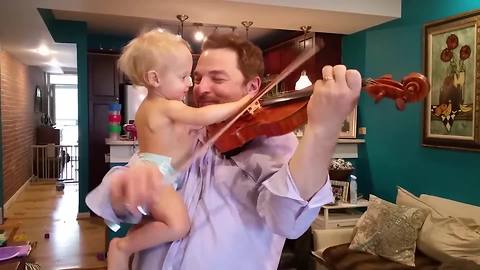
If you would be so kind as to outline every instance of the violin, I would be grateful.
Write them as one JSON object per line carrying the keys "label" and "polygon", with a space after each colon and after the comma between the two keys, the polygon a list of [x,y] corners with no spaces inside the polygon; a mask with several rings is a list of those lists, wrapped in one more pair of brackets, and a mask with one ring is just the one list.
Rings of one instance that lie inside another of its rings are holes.
{"label": "violin", "polygon": [[[242,108],[238,114],[228,121],[208,126],[207,131],[209,137],[208,141],[187,158],[179,163],[178,170],[182,169],[206,152],[209,147],[214,145],[222,154],[238,148],[260,136],[277,136],[292,132],[307,122],[307,106],[310,96],[313,92],[313,85],[298,91],[284,93],[274,98],[263,99],[264,95],[299,66],[319,51],[321,47],[315,47],[305,51],[292,62],[248,103]],[[403,110],[407,103],[419,101],[426,97],[430,88],[427,78],[419,73],[410,73],[400,82],[393,80],[391,75],[385,75],[376,79],[362,79],[362,88],[378,102],[384,98],[390,98],[394,100],[398,110]]]}
{"label": "violin", "polygon": [[[244,114],[236,121],[216,140],[215,145],[218,150],[222,153],[228,152],[241,146],[259,136],[278,136],[291,132],[307,123],[307,106],[310,96],[313,92],[313,85],[300,90],[291,92],[287,92],[273,98],[265,99],[260,99],[260,105]],[[429,84],[427,78],[423,75],[419,73],[410,73],[400,82],[393,80],[391,75],[385,75],[376,79],[369,78],[362,80],[362,87],[377,103],[384,98],[390,98],[394,100],[398,110],[405,110],[406,103],[415,102],[421,100],[428,94],[429,88]],[[210,134],[214,134],[220,131],[223,125],[220,123],[209,126],[207,130]]]}

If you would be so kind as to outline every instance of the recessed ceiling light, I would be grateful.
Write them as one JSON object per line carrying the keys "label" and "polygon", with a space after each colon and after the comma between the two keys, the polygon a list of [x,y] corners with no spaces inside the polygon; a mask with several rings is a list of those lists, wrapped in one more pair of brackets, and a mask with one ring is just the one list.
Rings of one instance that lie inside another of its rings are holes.
{"label": "recessed ceiling light", "polygon": [[46,56],[50,54],[51,53],[50,49],[46,46],[44,45],[40,45],[42,46],[38,46],[40,47],[35,51],[41,55]]}

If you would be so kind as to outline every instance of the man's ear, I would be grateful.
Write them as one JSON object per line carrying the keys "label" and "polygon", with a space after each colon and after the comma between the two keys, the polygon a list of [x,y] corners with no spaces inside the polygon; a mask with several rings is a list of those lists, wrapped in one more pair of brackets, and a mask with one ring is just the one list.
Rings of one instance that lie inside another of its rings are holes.
{"label": "man's ear", "polygon": [[247,86],[247,93],[252,93],[250,94],[256,95],[260,90],[261,84],[261,80],[259,76],[256,76],[248,82],[246,86]]}
{"label": "man's ear", "polygon": [[145,80],[147,83],[149,85],[155,88],[159,87],[160,85],[160,79],[157,72],[153,70],[151,70],[147,72],[145,76]]}

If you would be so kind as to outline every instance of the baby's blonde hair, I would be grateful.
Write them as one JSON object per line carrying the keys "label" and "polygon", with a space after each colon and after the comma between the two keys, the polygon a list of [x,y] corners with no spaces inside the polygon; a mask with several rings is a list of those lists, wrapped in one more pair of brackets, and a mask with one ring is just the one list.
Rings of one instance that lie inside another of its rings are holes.
{"label": "baby's blonde hair", "polygon": [[169,63],[165,56],[172,55],[180,46],[184,46],[190,50],[190,47],[187,42],[180,37],[171,33],[167,32],[159,28],[157,28],[141,34],[132,40],[123,48],[122,53],[118,61],[118,66],[121,71],[126,74],[133,84],[142,86],[146,86],[145,77],[146,73],[150,70],[163,67]]}

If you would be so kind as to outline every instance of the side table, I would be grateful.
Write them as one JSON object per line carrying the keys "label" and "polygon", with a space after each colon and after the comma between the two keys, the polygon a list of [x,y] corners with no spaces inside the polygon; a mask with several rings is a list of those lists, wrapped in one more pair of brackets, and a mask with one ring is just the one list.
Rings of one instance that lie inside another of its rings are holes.
{"label": "side table", "polygon": [[312,229],[333,229],[338,228],[353,227],[363,213],[361,210],[368,207],[368,200],[360,199],[356,204],[344,203],[340,202],[336,204],[332,205],[324,205],[321,210],[320,214],[312,224]]}

